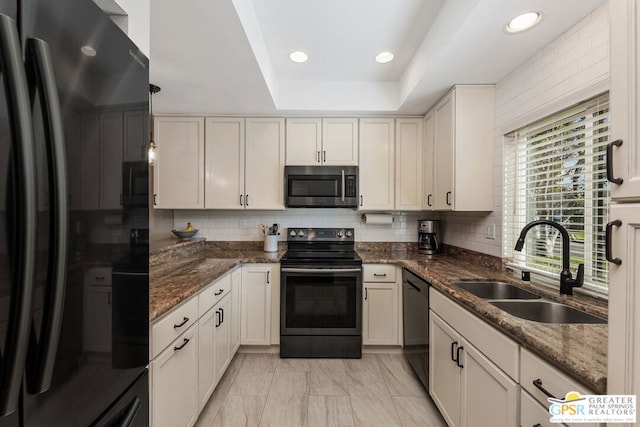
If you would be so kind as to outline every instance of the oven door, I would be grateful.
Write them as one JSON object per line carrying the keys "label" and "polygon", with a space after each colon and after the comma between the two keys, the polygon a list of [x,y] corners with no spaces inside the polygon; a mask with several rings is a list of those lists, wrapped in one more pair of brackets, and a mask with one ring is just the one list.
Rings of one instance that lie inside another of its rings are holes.
{"label": "oven door", "polygon": [[361,267],[347,268],[305,268],[281,267],[281,335],[325,335],[360,336],[362,329],[362,274]]}

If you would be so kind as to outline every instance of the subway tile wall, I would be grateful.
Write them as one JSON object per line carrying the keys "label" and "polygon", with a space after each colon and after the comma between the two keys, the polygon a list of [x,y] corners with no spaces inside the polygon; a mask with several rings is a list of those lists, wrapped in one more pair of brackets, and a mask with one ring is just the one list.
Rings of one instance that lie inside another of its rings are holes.
{"label": "subway tile wall", "polygon": [[[608,5],[604,4],[533,56],[496,84],[496,101],[494,159],[494,210],[490,213],[451,213],[441,214],[446,231],[444,238],[445,243],[499,257],[503,256],[502,226],[503,186],[503,150],[505,135],[520,127],[607,90],[609,77],[609,34]],[[487,239],[487,228],[495,225],[495,239]]]}
{"label": "subway tile wall", "polygon": [[[263,239],[262,234],[258,229],[258,224],[270,225],[274,223],[279,223],[281,229],[300,227],[337,227],[354,228],[356,241],[379,242],[417,242],[417,220],[422,219],[438,219],[438,214],[419,212],[393,212],[393,223],[389,225],[377,225],[365,224],[362,219],[362,212],[346,209],[307,209],[301,208],[281,211],[225,211],[211,210],[207,211],[179,210],[174,211],[174,228],[184,228],[189,221],[196,228],[200,230],[197,236],[204,237],[211,241],[258,241]],[[286,236],[283,231],[279,237],[280,241],[286,241]]]}

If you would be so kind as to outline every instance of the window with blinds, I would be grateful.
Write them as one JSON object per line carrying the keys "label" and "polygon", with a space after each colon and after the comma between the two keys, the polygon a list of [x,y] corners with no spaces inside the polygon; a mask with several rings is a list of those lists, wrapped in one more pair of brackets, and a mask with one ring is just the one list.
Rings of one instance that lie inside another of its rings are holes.
{"label": "window with blinds", "polygon": [[609,99],[606,93],[525,127],[508,136],[505,147],[504,224],[504,256],[527,270],[559,273],[562,268],[562,239],[555,227],[537,226],[530,230],[522,252],[514,251],[515,243],[523,226],[534,220],[545,219],[557,222],[568,230],[570,238],[570,267],[574,278],[579,263],[585,265],[585,288],[600,293],[606,293],[608,280],[604,233],[609,213],[609,185],[606,179],[606,145],[609,140]]}

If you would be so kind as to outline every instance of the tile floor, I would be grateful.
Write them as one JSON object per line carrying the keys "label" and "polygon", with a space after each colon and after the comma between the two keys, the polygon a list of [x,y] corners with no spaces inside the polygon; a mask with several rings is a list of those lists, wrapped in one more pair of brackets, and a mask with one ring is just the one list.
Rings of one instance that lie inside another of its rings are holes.
{"label": "tile floor", "polygon": [[362,359],[280,359],[277,354],[237,354],[196,422],[196,427],[228,426],[335,427],[346,426],[380,427],[404,426],[439,427],[447,425],[401,354],[364,354]]}

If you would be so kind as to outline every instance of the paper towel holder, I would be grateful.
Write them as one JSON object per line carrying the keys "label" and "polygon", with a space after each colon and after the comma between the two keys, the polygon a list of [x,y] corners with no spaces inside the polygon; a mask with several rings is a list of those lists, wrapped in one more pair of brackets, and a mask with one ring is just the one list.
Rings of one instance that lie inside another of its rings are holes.
{"label": "paper towel holder", "polygon": [[[377,214],[371,213],[367,214],[365,213],[361,215],[362,222],[366,224],[383,225],[389,225],[394,222],[394,218],[392,214],[381,213]],[[369,218],[367,217],[369,214]]]}

